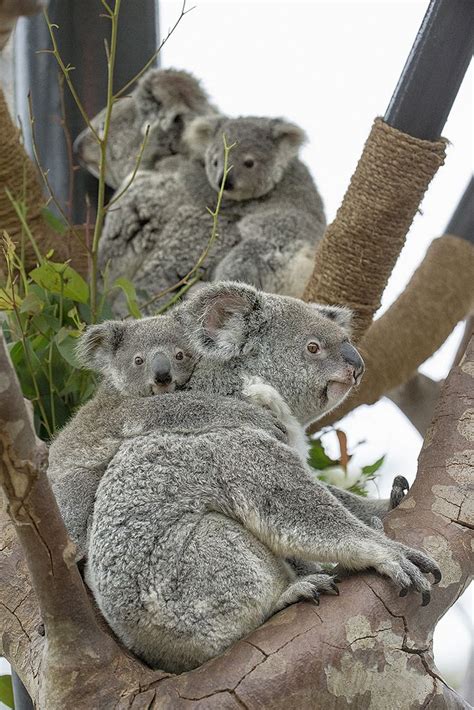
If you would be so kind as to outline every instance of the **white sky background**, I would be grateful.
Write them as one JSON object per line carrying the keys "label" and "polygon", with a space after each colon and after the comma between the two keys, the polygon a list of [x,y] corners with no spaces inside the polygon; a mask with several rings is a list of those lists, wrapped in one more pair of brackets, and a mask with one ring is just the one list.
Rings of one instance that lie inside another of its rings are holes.
{"label": "white sky background", "polygon": [[[285,2],[226,0],[188,0],[188,6],[197,5],[183,20],[162,51],[162,66],[187,69],[199,77],[221,111],[230,115],[284,116],[303,127],[310,138],[301,156],[310,168],[324,199],[329,221],[335,215],[375,117],[384,113],[428,5],[428,0],[326,1],[303,2],[291,0]],[[416,217],[404,249],[385,293],[382,308],[386,308],[399,294],[422,259],[431,240],[442,233],[468,182],[472,169],[473,141],[472,69],[471,65],[443,133],[453,143],[448,149],[446,165],[437,174],[422,205],[423,214]],[[394,474],[402,473],[412,482],[422,439],[395,406],[385,400],[372,407],[362,407],[342,422],[351,442],[369,438],[368,443],[359,449],[357,457],[362,463],[372,462],[382,454],[387,454],[379,486],[382,495],[387,495]],[[454,683],[461,677],[468,660],[470,637],[466,616],[454,609],[439,623],[435,637],[435,653],[440,670]],[[447,344],[420,369],[437,380],[446,376],[463,330],[459,325]],[[162,38],[175,22],[181,7],[181,0],[160,0],[160,20]],[[472,618],[473,596],[469,591],[461,602]]]}

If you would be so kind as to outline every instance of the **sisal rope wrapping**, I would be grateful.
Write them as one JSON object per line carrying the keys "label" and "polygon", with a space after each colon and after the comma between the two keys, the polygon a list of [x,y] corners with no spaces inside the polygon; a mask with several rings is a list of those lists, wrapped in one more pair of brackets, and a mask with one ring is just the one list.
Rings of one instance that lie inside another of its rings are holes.
{"label": "sisal rope wrapping", "polygon": [[[6,192],[7,188],[14,199],[26,204],[26,221],[39,247],[41,254],[45,255],[50,249],[54,249],[54,261],[61,262],[71,259],[71,265],[83,275],[88,273],[88,258],[86,250],[67,230],[62,236],[55,232],[43,219],[42,210],[46,203],[39,174],[20,141],[20,132],[11,118],[3,92],[0,87],[0,238],[6,230],[14,242],[18,243],[22,232],[21,224]],[[25,264],[27,271],[37,265],[33,249],[28,239],[25,236]],[[0,257],[0,275],[4,267],[3,257]],[[80,230],[85,239],[84,227],[78,227],[76,231]]]}
{"label": "sisal rope wrapping", "polygon": [[404,243],[406,235],[428,185],[445,158],[446,140],[432,142],[414,138],[389,126],[377,117],[341,206],[332,224],[328,227],[316,253],[314,270],[304,294],[304,299],[323,303],[348,305],[354,312],[354,336],[357,341],[372,322],[375,312],[379,309],[382,294]]}
{"label": "sisal rope wrapping", "polygon": [[315,431],[342,418],[347,413],[362,404],[373,404],[385,394],[409,379],[421,364],[443,344],[458,322],[466,317],[474,306],[474,246],[461,238],[451,235],[446,235],[432,242],[423,261],[414,274],[405,290],[382,316],[374,322],[357,346],[367,366],[360,387],[338,408],[312,426],[309,431]]}

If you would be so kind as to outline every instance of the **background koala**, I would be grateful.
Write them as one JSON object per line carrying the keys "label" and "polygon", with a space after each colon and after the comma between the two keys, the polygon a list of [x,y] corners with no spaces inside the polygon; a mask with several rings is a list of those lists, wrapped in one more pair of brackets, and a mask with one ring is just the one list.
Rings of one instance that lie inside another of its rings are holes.
{"label": "background koala", "polygon": [[109,264],[111,278],[123,275],[132,280],[137,288],[152,294],[172,286],[193,268],[207,245],[211,232],[212,220],[205,207],[215,205],[217,192],[223,176],[224,134],[229,144],[236,143],[229,158],[233,168],[227,178],[219,218],[219,236],[204,264],[204,280],[236,279],[267,291],[297,296],[301,295],[312,269],[315,246],[326,226],[321,198],[307,169],[296,157],[305,137],[300,128],[281,119],[257,118],[252,117],[231,119],[216,116],[196,118],[185,131],[184,141],[195,156],[194,160],[183,160],[171,176],[144,171],[108,215],[100,245],[100,261],[102,268]]}
{"label": "background koala", "polygon": [[[130,96],[119,100],[113,105],[107,152],[106,183],[116,189],[134,168],[147,125],[151,126],[141,163],[142,168],[157,168],[159,161],[173,155],[188,152],[182,141],[183,132],[188,123],[198,115],[216,113],[217,109],[209,102],[208,96],[198,80],[188,72],[171,69],[152,69],[145,73]],[[82,165],[98,178],[100,156],[99,147],[91,130],[87,127],[75,140],[75,149]],[[105,108],[90,121],[94,129],[101,135],[104,127]],[[173,170],[175,162],[171,161],[167,167]]]}
{"label": "background koala", "polygon": [[[370,528],[346,509],[325,487],[314,481],[298,453],[259,425],[249,427],[244,423],[230,428],[219,423],[199,428],[187,436],[157,431],[123,443],[97,488],[86,576],[101,611],[122,641],[149,664],[175,672],[191,669],[218,654],[287,604],[335,590],[331,576],[316,574],[298,578],[283,557],[338,563],[349,569],[373,568],[389,577],[405,592],[412,588],[422,593],[424,603],[428,603],[430,585],[421,572],[432,572],[438,582],[441,576],[436,563],[424,554],[385,537],[381,531]],[[185,391],[190,411],[200,391],[216,398],[212,406],[217,410],[222,397],[237,405],[247,378],[259,377],[277,390],[301,425],[335,406],[359,379],[364,368],[361,358],[349,342],[343,313],[285,297],[265,294],[243,284],[226,283],[205,287],[176,311],[193,351],[199,358]],[[268,415],[258,406],[262,427]]]}

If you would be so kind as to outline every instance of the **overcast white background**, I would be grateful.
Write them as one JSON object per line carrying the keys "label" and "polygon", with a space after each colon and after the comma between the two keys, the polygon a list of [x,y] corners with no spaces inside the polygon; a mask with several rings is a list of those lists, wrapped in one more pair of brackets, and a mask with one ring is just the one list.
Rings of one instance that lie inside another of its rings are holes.
{"label": "overcast white background", "polygon": [[[306,130],[310,140],[301,155],[310,168],[325,201],[328,219],[332,219],[343,195],[375,116],[383,115],[428,4],[423,0],[300,2],[294,0],[285,2],[221,0],[217,2],[198,0],[196,8],[185,17],[162,52],[162,65],[187,69],[199,77],[220,109],[230,115],[283,116],[296,122]],[[472,167],[473,86],[471,69],[463,84],[443,134],[451,141],[446,163],[435,178],[410,231],[407,242],[384,296],[383,308],[387,307],[402,290],[422,258],[431,240],[442,233],[468,181]],[[384,401],[370,408],[361,408],[344,420],[343,425],[353,443],[363,438],[369,442],[359,450],[358,459],[366,464],[387,453],[379,488],[383,496],[387,494],[393,475],[402,473],[413,481],[421,440],[415,430],[391,403]],[[435,637],[435,654],[440,671],[457,686],[468,663],[472,618],[472,593],[463,596],[464,613],[455,608],[439,623]],[[460,325],[445,346],[422,367],[423,372],[437,379],[446,377],[462,330]],[[163,37],[179,15],[181,1],[160,0],[160,24]]]}
{"label": "overcast white background", "polygon": [[[300,2],[293,0],[284,2],[225,0],[214,1],[197,0],[195,9],[184,18],[162,52],[162,65],[190,70],[200,79],[222,112],[232,115],[285,116],[304,128],[310,139],[301,156],[310,168],[324,199],[329,221],[335,215],[374,118],[384,113],[428,5],[426,0]],[[445,165],[436,176],[422,205],[422,215],[417,215],[383,300],[384,309],[397,297],[422,259],[431,240],[442,233],[468,182],[472,168],[473,85],[470,67],[443,133],[451,142]],[[382,495],[386,495],[394,474],[401,473],[413,480],[422,439],[396,407],[386,400],[374,406],[361,408],[344,420],[343,425],[353,443],[363,438],[369,440],[357,457],[366,464],[382,454],[387,454],[379,487]],[[435,653],[440,670],[454,683],[460,679],[467,664],[470,644],[469,618],[472,614],[472,597],[467,593],[462,601],[466,614],[452,609],[439,624],[435,637]],[[460,325],[445,346],[422,367],[423,372],[437,379],[446,377],[462,331]],[[160,0],[161,35],[165,35],[179,14],[181,3],[174,0]]]}

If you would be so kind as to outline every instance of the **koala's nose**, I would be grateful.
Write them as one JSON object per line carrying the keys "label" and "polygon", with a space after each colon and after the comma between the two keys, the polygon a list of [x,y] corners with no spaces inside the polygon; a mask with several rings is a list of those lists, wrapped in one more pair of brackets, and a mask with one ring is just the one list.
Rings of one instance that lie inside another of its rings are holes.
{"label": "koala's nose", "polygon": [[171,383],[172,379],[171,374],[171,364],[169,359],[164,355],[158,352],[153,358],[151,365],[152,369],[153,377],[154,381],[158,384],[167,384]]}
{"label": "koala's nose", "polygon": [[353,374],[356,385],[361,377],[364,371],[365,367],[364,363],[360,355],[356,349],[350,343],[346,342],[341,345],[341,354],[345,361],[351,366],[353,370]]}
{"label": "koala's nose", "polygon": [[[232,176],[232,173],[229,173],[226,178],[225,180],[224,187],[226,191],[230,191],[233,190],[234,186],[234,180]],[[224,174],[222,173],[219,179],[219,185],[221,185],[224,178]]]}

